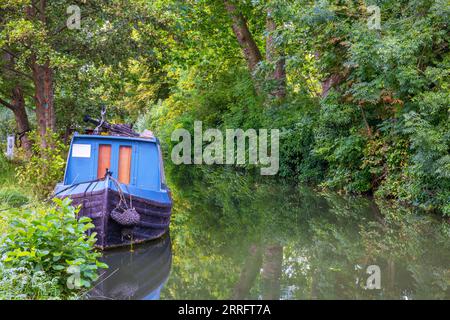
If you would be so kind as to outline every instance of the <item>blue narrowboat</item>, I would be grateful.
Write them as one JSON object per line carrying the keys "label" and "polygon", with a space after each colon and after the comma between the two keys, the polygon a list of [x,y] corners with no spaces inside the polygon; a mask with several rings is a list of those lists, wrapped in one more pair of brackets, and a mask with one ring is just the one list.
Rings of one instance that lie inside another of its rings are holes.
{"label": "blue narrowboat", "polygon": [[97,246],[102,249],[132,244],[161,237],[169,228],[172,203],[170,191],[165,182],[163,163],[159,141],[153,135],[142,137],[136,134],[126,136],[122,135],[80,134],[75,133],[72,139],[63,181],[56,186],[54,196],[60,198],[72,198],[72,205],[79,206],[79,217],[86,216],[92,219],[95,228],[88,231],[97,233]]}

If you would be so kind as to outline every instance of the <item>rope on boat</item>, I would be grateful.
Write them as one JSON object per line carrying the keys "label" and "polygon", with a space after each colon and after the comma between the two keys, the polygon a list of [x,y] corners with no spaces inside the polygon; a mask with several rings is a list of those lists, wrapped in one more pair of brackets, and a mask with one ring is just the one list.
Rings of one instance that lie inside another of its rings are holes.
{"label": "rope on boat", "polygon": [[[47,198],[41,201],[44,202],[50,202],[51,199],[64,192],[72,189],[82,184],[89,183],[88,187],[85,190],[85,196],[87,191],[92,184],[93,183],[97,183],[104,180],[106,176],[105,174],[105,177],[98,179],[93,180],[84,182],[76,183],[68,187],[63,189],[58,192],[51,195]],[[0,209],[0,212],[7,211],[11,209],[13,209],[16,207],[10,207],[6,208]],[[30,204],[26,204],[22,206],[19,207],[22,208],[26,208],[32,205]],[[91,192],[96,188],[94,187]]]}
{"label": "rope on boat", "polygon": [[128,193],[130,197],[130,205],[128,205],[123,191],[119,183],[116,179],[111,176],[110,178],[116,186],[119,196],[119,202],[116,206],[111,212],[110,217],[118,223],[123,226],[131,227],[137,225],[140,220],[140,216],[137,212],[133,206],[132,201],[132,196],[129,190],[127,185],[125,185]]}
{"label": "rope on boat", "polygon": [[[86,198],[87,193],[89,189],[93,183],[97,183],[105,180],[108,176],[116,187],[117,191],[119,195],[119,202],[114,209],[110,213],[112,219],[121,225],[130,227],[138,224],[140,220],[140,216],[137,212],[133,205],[132,196],[129,190],[127,185],[125,185],[129,196],[129,206],[124,193],[119,181],[112,177],[111,172],[108,171],[103,178],[74,184],[52,195],[54,197],[64,192],[72,189],[82,184],[89,183],[84,191],[84,198]],[[96,186],[91,190],[91,196]]]}
{"label": "rope on boat", "polygon": [[[86,207],[86,202],[90,202],[89,201],[86,196],[87,196],[87,193],[92,184],[95,183],[94,187],[92,188],[90,192],[90,196],[92,197],[93,193],[99,182],[100,181],[91,181],[87,187],[84,192],[82,205],[84,210]],[[92,229],[88,229],[87,232],[89,236],[91,235],[92,231]],[[105,176],[103,179],[107,178],[106,177],[106,173]]]}
{"label": "rope on boat", "polygon": [[64,192],[74,188],[80,185],[87,183],[89,183],[88,187],[85,190],[85,194],[89,188],[92,184],[92,183],[97,182],[97,183],[101,181],[105,180],[106,175],[105,177],[98,179],[88,181],[77,183],[74,184],[68,187],[63,189],[56,193],[51,195],[50,197],[43,201],[45,201],[46,202],[50,200],[60,194]]}

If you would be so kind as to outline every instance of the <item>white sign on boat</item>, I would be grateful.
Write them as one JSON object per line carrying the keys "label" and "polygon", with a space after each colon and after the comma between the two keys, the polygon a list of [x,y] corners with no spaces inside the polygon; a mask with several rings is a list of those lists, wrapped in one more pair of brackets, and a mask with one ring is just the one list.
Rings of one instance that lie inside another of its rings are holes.
{"label": "white sign on boat", "polygon": [[91,156],[91,145],[89,144],[73,144],[72,149],[72,157],[85,158],[90,158]]}

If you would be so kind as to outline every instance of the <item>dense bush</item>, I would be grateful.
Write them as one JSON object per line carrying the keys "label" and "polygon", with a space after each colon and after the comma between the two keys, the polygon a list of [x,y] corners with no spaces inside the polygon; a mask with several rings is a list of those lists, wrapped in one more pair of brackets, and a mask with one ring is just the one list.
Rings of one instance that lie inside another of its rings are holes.
{"label": "dense bush", "polygon": [[[326,77],[333,74],[341,79],[327,95],[320,99],[320,107],[314,127],[314,142],[311,150],[327,163],[323,185],[356,193],[369,192],[381,197],[393,198],[428,209],[436,209],[449,215],[450,195],[449,163],[450,145],[450,113],[448,31],[449,7],[442,1],[385,1],[380,4],[382,19],[381,31],[371,30],[366,26],[367,18],[360,14],[364,7],[330,2],[319,5],[311,4],[300,7],[292,6],[290,10],[299,10],[299,24],[317,36],[309,38],[306,45],[325,54],[316,62]],[[293,31],[286,31],[286,37],[294,36]]]}
{"label": "dense bush", "polygon": [[89,218],[83,217],[77,220],[77,214],[78,210],[71,206],[69,199],[62,200],[54,199],[55,205],[51,207],[33,209],[13,209],[8,212],[8,228],[7,233],[3,235],[0,247],[1,258],[0,262],[4,280],[0,284],[0,296],[11,294],[9,284],[20,282],[24,291],[19,294],[32,299],[42,297],[70,297],[90,287],[92,283],[97,277],[97,269],[107,267],[98,261],[100,253],[93,251],[96,233],[87,236],[86,231],[94,227]]}
{"label": "dense bush", "polygon": [[58,135],[54,133],[47,133],[46,140],[48,145],[44,148],[41,144],[41,139],[39,135],[34,132],[28,135],[33,142],[33,153],[31,157],[23,162],[23,164],[16,169],[16,174],[17,180],[22,187],[27,188],[39,198],[44,198],[50,194],[54,188],[55,184],[61,180],[64,174],[65,158],[67,147],[58,137]]}

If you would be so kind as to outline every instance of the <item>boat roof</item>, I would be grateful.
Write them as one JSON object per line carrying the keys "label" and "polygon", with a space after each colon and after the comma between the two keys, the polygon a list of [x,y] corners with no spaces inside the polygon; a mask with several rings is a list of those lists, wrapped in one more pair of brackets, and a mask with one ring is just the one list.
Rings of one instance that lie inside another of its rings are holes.
{"label": "boat roof", "polygon": [[150,142],[159,144],[159,139],[155,137],[150,138],[138,137],[119,136],[107,135],[96,135],[80,134],[76,133],[75,132],[74,137],[78,138],[99,139],[118,140],[139,141],[146,142]]}

